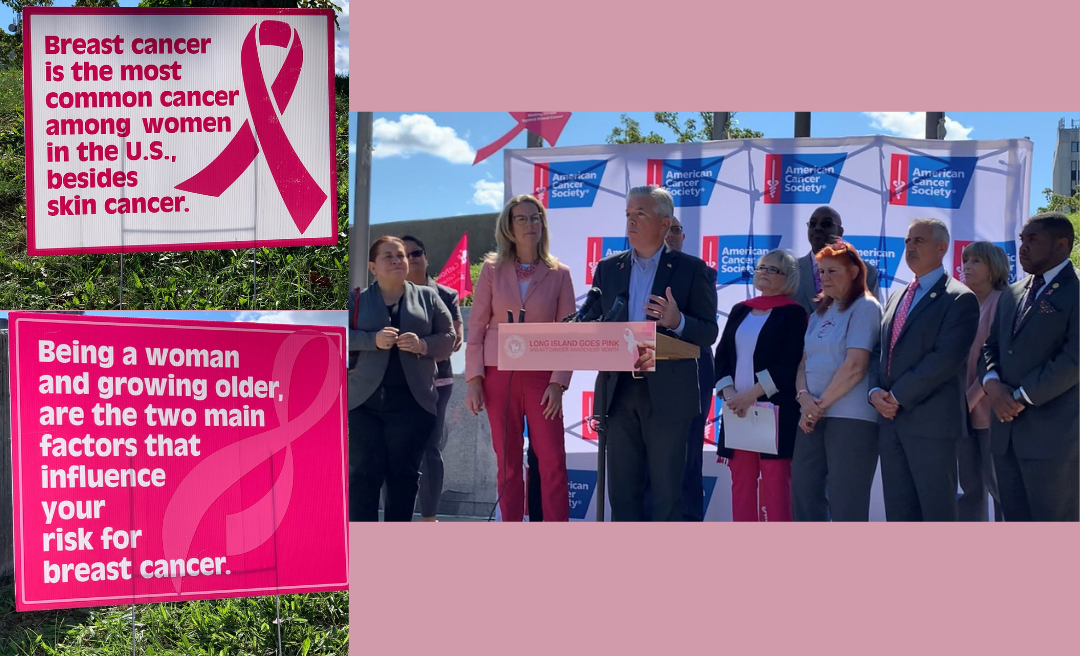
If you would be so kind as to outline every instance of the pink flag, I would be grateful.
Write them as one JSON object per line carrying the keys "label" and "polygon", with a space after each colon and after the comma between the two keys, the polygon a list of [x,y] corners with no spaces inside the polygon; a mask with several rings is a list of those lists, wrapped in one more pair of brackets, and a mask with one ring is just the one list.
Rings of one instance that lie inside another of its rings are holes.
{"label": "pink flag", "polygon": [[489,157],[512,141],[521,131],[526,130],[538,135],[551,146],[555,146],[557,140],[569,119],[572,112],[510,112],[511,116],[517,121],[517,125],[502,137],[491,144],[479,149],[474,159],[474,165]]}
{"label": "pink flag", "polygon": [[460,240],[437,278],[437,282],[458,291],[459,300],[463,300],[473,292],[472,278],[469,263],[466,232]]}

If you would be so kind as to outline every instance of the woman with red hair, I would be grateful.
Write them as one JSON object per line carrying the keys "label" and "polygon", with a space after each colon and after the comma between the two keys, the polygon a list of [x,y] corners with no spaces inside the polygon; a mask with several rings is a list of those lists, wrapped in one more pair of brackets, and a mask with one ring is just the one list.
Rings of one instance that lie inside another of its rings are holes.
{"label": "woman with red hair", "polygon": [[792,497],[794,520],[802,521],[868,521],[871,488],[878,460],[877,411],[868,403],[870,359],[879,339],[882,310],[875,298],[866,291],[867,267],[852,244],[838,241],[821,249],[816,255],[822,286],[817,309],[810,317],[804,339],[804,353],[797,374],[797,397],[802,413],[792,461]]}

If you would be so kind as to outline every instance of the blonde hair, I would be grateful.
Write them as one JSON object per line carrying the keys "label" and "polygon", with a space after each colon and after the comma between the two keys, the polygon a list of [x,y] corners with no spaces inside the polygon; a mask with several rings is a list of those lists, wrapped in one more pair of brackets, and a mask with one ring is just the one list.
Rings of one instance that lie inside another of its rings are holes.
{"label": "blonde hair", "polygon": [[497,219],[495,228],[496,250],[485,255],[485,261],[495,266],[514,262],[517,257],[516,246],[513,235],[512,214],[513,209],[518,205],[525,202],[533,203],[538,209],[541,220],[541,233],[539,242],[537,246],[537,257],[550,269],[556,269],[559,261],[549,253],[549,234],[546,210],[540,201],[534,196],[527,194],[522,194],[513,197],[505,204]]}
{"label": "blonde hair", "polygon": [[962,262],[966,263],[971,256],[977,257],[986,263],[992,283],[993,289],[1001,290],[1008,286],[1010,271],[1010,264],[1006,252],[999,246],[987,241],[975,241],[964,247],[962,253]]}

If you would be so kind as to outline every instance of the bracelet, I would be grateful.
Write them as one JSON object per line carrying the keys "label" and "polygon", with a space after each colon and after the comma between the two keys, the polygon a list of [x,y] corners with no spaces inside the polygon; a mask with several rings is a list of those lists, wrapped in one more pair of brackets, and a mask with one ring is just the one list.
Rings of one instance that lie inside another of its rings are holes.
{"label": "bracelet", "polygon": [[802,395],[805,394],[809,394],[809,391],[806,389],[799,389],[796,396],[796,401],[800,400]]}
{"label": "bracelet", "polygon": [[568,387],[560,383],[554,382],[550,382],[549,385],[557,385],[564,394],[568,389]]}

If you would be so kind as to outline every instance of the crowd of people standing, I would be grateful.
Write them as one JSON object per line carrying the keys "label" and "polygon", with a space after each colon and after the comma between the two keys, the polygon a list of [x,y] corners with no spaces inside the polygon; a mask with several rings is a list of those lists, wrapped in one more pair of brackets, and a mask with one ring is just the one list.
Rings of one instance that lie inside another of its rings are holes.
{"label": "crowd of people standing", "polygon": [[[916,218],[908,227],[903,256],[914,278],[883,300],[878,289],[889,280],[845,241],[841,214],[831,207],[816,208],[806,223],[810,250],[800,257],[779,249],[760,256],[751,275],[755,296],[730,308],[722,334],[717,323],[716,271],[682,250],[684,235],[669,192],[652,184],[629,190],[626,206],[626,233],[630,248],[596,263],[592,285],[601,289],[600,312],[616,321],[655,321],[657,332],[699,347],[699,359],[665,360],[646,350],[631,372],[599,372],[594,399],[607,431],[610,505],[614,521],[701,521],[703,514],[702,436],[713,394],[719,411],[734,422],[756,406],[775,408],[776,448],[759,453],[734,442],[721,419],[717,456],[731,471],[734,521],[868,521],[874,473],[880,468],[886,519],[897,521],[1075,521],[1080,520],[1080,456],[1077,274],[1069,258],[1076,237],[1069,218],[1051,211],[1030,217],[1020,233],[1019,264],[1027,276],[1010,285],[1010,262],[1001,247],[983,240],[963,248],[963,283],[942,265],[952,243],[947,225],[935,218]],[[350,375],[350,521],[375,521],[385,486],[384,520],[411,521],[419,491],[422,519],[435,520],[442,483],[443,422],[453,380],[448,357],[465,343],[465,407],[476,415],[486,410],[498,469],[498,501],[503,521],[522,521],[528,496],[545,521],[567,521],[569,510],[562,399],[572,372],[500,371],[496,326],[517,314],[529,322],[554,322],[576,310],[571,271],[552,254],[546,211],[539,199],[524,194],[508,200],[495,224],[496,250],[484,258],[465,332],[455,293],[428,277],[424,242],[409,236],[376,239],[368,256],[372,285],[349,294],[350,348],[357,353]],[[526,429],[530,454],[529,495],[521,467]]]}

